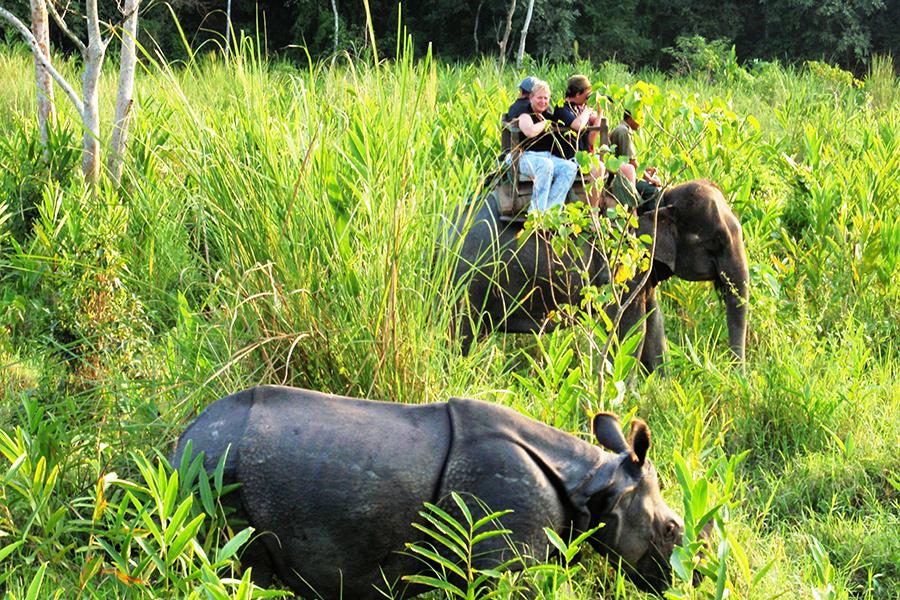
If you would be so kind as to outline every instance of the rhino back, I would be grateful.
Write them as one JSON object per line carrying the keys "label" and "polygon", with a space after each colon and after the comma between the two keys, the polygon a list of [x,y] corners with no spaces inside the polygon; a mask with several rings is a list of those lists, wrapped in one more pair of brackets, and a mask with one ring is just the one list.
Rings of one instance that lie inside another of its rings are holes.
{"label": "rhino back", "polygon": [[425,501],[434,501],[451,439],[446,404],[408,405],[345,398],[297,389],[265,386],[256,388],[246,430],[239,447],[238,477],[243,485],[240,492],[251,523],[260,532],[272,532],[264,537],[280,577],[295,589],[302,589],[304,580],[322,596],[366,597],[381,580],[380,567],[390,579],[398,577],[406,566],[395,553],[417,536],[411,525]]}
{"label": "rhino back", "polygon": [[204,469],[211,473],[216,467],[221,457],[227,453],[225,468],[225,479],[233,482],[237,464],[237,446],[245,430],[250,409],[253,401],[252,390],[244,390],[211,403],[193,422],[180,437],[171,464],[178,467],[189,440],[192,446],[191,459],[202,451],[204,455]]}

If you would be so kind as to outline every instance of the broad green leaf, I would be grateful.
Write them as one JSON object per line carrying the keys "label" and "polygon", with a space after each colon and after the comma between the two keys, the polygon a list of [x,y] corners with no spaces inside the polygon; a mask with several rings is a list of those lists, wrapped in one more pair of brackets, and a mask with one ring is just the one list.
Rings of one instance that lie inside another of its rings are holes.
{"label": "broad green leaf", "polygon": [[178,558],[180,557],[183,549],[196,534],[205,518],[205,514],[200,514],[187,524],[184,528],[175,538],[172,542],[166,555],[166,562],[169,566]]}
{"label": "broad green leaf", "polygon": [[25,598],[27,600],[39,600],[42,586],[47,567],[47,563],[42,563],[37,572],[32,579],[32,580],[28,587]]}
{"label": "broad green leaf", "polygon": [[249,539],[254,531],[253,527],[246,527],[229,540],[216,554],[216,564],[229,560]]}
{"label": "broad green leaf", "polygon": [[441,579],[433,577],[421,575],[409,575],[402,578],[405,581],[416,584],[427,586],[436,589],[442,590],[454,596],[465,599],[467,598],[467,594],[452,584]]}
{"label": "broad green leaf", "polygon": [[13,542],[7,545],[0,549],[0,564],[2,564],[3,560],[15,551],[19,547],[24,544],[24,540],[18,540],[20,541]]}
{"label": "broad green leaf", "polygon": [[670,557],[670,563],[677,577],[684,582],[692,581],[693,562],[692,558],[681,546],[676,546],[673,551]]}

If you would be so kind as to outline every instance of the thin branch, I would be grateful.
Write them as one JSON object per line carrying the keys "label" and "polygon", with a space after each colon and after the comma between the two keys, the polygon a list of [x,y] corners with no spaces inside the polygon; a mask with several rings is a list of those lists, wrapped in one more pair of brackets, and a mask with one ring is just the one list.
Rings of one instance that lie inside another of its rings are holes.
{"label": "thin branch", "polygon": [[80,98],[71,86],[53,66],[44,55],[37,41],[29,29],[16,17],[0,5],[0,16],[8,22],[23,35],[37,60],[51,75],[60,86],[75,106],[80,115],[83,114],[84,108],[83,103]]}
{"label": "thin branch", "polygon": [[122,18],[114,24],[103,22],[103,24],[109,29],[110,33],[109,37],[105,40],[102,43],[104,51],[115,37],[115,31],[122,27],[124,23],[138,11],[140,7],[140,2],[136,2],[132,9],[127,12],[123,12],[121,8]]}
{"label": "thin branch", "polygon": [[47,5],[51,14],[56,24],[62,31],[75,45],[82,54],[86,52],[86,47],[82,40],[75,35],[68,27],[62,15],[60,15],[55,6],[54,0],[47,0]]}

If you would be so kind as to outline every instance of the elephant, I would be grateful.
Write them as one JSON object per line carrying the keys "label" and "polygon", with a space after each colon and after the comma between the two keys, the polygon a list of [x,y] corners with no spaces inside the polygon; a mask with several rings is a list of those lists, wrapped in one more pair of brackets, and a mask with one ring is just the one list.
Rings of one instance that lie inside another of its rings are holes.
{"label": "elephant", "polygon": [[[523,223],[501,219],[496,193],[491,191],[458,213],[444,242],[449,250],[458,254],[453,276],[454,283],[464,289],[463,300],[455,308],[455,326],[458,330],[464,354],[468,352],[477,334],[484,336],[495,330],[511,333],[531,333],[552,328],[546,317],[562,304],[579,304],[584,281],[570,268],[576,260],[589,266],[589,283],[596,285],[609,282],[609,268],[587,243],[578,257],[561,257],[555,254],[543,235],[523,235]],[[695,180],[675,186],[665,191],[659,208],[639,215],[638,234],[652,234],[656,223],[655,252],[646,282],[641,288],[642,273],[633,281],[634,299],[624,312],[618,332],[621,337],[634,326],[644,335],[636,353],[649,373],[661,366],[666,347],[663,317],[656,298],[656,286],[674,275],[687,281],[713,281],[725,302],[730,349],[738,360],[744,361],[748,320],[749,272],[741,226],[717,185],[707,180]]]}
{"label": "elephant", "polygon": [[210,472],[223,460],[223,482],[240,486],[221,500],[235,511],[232,518],[247,521],[258,533],[241,557],[242,567],[251,567],[255,583],[268,587],[276,576],[296,592],[309,597],[369,599],[383,597],[375,587],[390,584],[394,597],[410,597],[426,590],[405,578],[429,569],[405,550],[409,542],[430,541],[418,528],[425,502],[439,505],[462,523],[462,510],[451,501],[451,491],[484,504],[467,503],[475,520],[492,511],[511,510],[489,526],[508,529],[508,536],[487,536],[475,546],[474,569],[496,569],[518,556],[543,558],[556,552],[544,530],[551,527],[563,540],[590,531],[589,545],[602,554],[620,559],[627,575],[643,590],[661,593],[671,583],[670,555],[683,538],[684,522],[662,499],[655,469],[647,457],[651,432],[643,420],[632,420],[630,440],[626,440],[616,415],[600,412],[591,420],[597,445],[524,416],[514,410],[488,402],[459,398],[431,404],[406,404],[357,399],[280,386],[259,386],[230,395],[209,405],[180,436],[172,464],[191,464],[202,452],[204,467]]}

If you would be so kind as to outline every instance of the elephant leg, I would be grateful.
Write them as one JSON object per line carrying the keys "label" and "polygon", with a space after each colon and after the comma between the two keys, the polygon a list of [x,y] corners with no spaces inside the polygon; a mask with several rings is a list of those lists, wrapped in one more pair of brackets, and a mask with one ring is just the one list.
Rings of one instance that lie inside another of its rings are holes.
{"label": "elephant leg", "polygon": [[468,356],[475,344],[475,337],[471,321],[468,315],[460,314],[458,323],[454,323],[452,326],[460,341],[461,345],[460,349],[462,356]]}
{"label": "elephant leg", "polygon": [[654,288],[647,288],[645,305],[647,314],[646,330],[641,358],[641,362],[649,374],[657,370],[662,376],[662,365],[667,349],[667,345],[664,326],[664,318],[658,303]]}
{"label": "elephant leg", "polygon": [[[638,328],[633,332],[639,336],[639,341],[634,351],[635,358],[639,359],[642,355],[646,330],[646,322],[644,318],[646,311],[646,293],[642,290],[636,296],[632,302],[625,308],[619,323],[618,334],[620,344],[624,341],[633,328]],[[609,312],[610,319],[615,321],[616,314],[619,308],[614,305]]]}
{"label": "elephant leg", "polygon": [[452,323],[452,334],[458,336],[461,344],[460,352],[464,356],[468,356],[478,342],[486,338],[494,330],[489,308],[486,304],[489,292],[487,287],[481,281],[473,281],[470,285],[465,297],[458,302]]}

